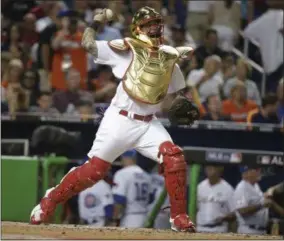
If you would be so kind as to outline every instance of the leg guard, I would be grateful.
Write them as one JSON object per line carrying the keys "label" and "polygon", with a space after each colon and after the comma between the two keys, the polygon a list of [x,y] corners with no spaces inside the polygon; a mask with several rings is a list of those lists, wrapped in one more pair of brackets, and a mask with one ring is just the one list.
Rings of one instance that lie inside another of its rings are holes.
{"label": "leg guard", "polygon": [[60,184],[53,188],[48,191],[45,196],[41,201],[39,207],[35,210],[38,210],[39,215],[36,215],[34,209],[31,216],[31,223],[36,224],[43,222],[47,222],[49,218],[53,213],[55,209],[57,204],[65,202],[73,196],[87,188],[90,187],[100,180],[104,178],[111,166],[111,164],[107,162],[96,157],[94,157],[81,166],[76,168],[72,168],[66,176],[61,180]]}
{"label": "leg guard", "polygon": [[186,204],[186,163],[181,148],[175,145],[171,142],[168,141],[161,144],[159,148],[159,152],[158,157],[163,157],[163,162],[161,166],[160,171],[162,171],[165,178],[165,184],[169,195],[171,208],[171,218],[174,218],[181,214],[187,214],[186,209],[187,211]]}

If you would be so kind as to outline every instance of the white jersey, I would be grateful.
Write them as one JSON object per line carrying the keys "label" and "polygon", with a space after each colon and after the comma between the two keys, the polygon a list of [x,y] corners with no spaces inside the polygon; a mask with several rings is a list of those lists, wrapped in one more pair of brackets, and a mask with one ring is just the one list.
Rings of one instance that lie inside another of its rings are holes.
{"label": "white jersey", "polygon": [[79,214],[80,218],[86,221],[90,224],[97,226],[104,226],[105,222],[105,212],[104,208],[109,205],[113,205],[113,199],[110,185],[103,180],[100,180],[100,181],[91,187],[79,193],[79,198],[78,202],[79,208]]}
{"label": "white jersey", "polygon": [[[165,186],[164,180],[163,176],[156,173],[152,174],[151,175],[151,194],[153,195],[154,199],[148,206],[148,210],[149,214],[153,209],[157,202]],[[170,228],[169,217],[170,219],[170,211],[169,206],[170,206],[168,194],[163,205],[162,206],[160,211],[155,220],[154,227],[154,228],[159,229],[166,229]]]}
{"label": "white jersey", "polygon": [[225,223],[218,225],[215,223],[215,219],[223,217],[232,211],[233,207],[233,200],[232,200],[234,192],[232,186],[222,179],[220,182],[212,186],[209,182],[209,180],[205,178],[198,186],[197,195],[198,201],[197,224],[197,230],[207,232],[228,232],[228,225],[229,224]]}
{"label": "white jersey", "polygon": [[[93,61],[98,64],[109,65],[112,69],[112,71],[116,78],[122,79],[130,64],[132,60],[132,54],[131,50],[123,52],[118,53],[113,51],[109,46],[107,41],[96,41],[98,49],[98,57]],[[116,91],[116,93],[111,103],[113,105],[121,109],[134,113],[142,115],[148,115],[153,114],[159,111],[161,107],[161,103],[155,105],[151,105],[138,102],[129,97],[129,96],[123,88],[122,83],[120,83]],[[178,65],[176,64],[172,74],[172,79],[169,86],[168,93],[173,93],[185,88],[185,80],[183,75]],[[115,40],[118,41],[124,41],[122,40]]]}
{"label": "white jersey", "polygon": [[[237,185],[237,186],[235,190],[234,197],[234,206],[235,210],[253,205],[263,204],[264,200],[264,196],[262,191],[257,183],[253,185],[243,180]],[[239,229],[242,226],[254,226],[266,228],[268,221],[268,208],[264,208],[248,216],[244,217],[237,213],[237,220],[239,225]]]}
{"label": "white jersey", "polygon": [[150,176],[143,169],[136,165],[132,165],[121,169],[115,173],[114,177],[114,181],[115,185],[112,189],[113,195],[123,196],[126,200],[124,215],[131,214],[147,214],[147,210],[149,199],[150,189],[151,183]]}

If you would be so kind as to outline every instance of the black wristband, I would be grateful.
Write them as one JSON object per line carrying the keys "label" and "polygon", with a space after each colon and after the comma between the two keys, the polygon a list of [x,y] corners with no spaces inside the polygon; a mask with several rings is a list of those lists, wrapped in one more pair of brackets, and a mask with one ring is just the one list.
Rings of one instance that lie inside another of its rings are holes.
{"label": "black wristband", "polygon": [[96,31],[98,30],[102,23],[98,21],[93,21],[91,25],[89,26],[92,28]]}

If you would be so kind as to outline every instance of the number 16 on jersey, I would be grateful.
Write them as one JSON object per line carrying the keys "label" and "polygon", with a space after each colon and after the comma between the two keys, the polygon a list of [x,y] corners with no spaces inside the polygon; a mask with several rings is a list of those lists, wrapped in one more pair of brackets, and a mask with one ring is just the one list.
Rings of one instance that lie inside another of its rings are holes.
{"label": "number 16 on jersey", "polygon": [[148,200],[149,196],[149,184],[147,183],[136,183],[138,182],[134,183],[136,190],[136,196],[135,200],[138,201],[143,201],[143,202]]}

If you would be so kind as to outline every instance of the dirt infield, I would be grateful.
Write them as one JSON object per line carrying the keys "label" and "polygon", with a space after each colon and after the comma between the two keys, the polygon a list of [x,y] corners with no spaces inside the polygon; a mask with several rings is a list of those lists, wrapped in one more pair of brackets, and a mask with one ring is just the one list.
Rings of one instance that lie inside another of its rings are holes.
{"label": "dirt infield", "polygon": [[275,236],[244,235],[232,234],[212,234],[198,233],[194,234],[186,233],[179,233],[167,230],[141,229],[108,228],[94,228],[85,226],[63,225],[47,225],[33,226],[26,223],[6,222],[2,222],[1,226],[2,230],[2,239],[73,239],[121,239],[128,239],[163,240],[177,239],[190,240],[198,239],[209,240],[215,239],[224,240],[239,240],[248,239],[261,240],[281,239],[281,237]]}

